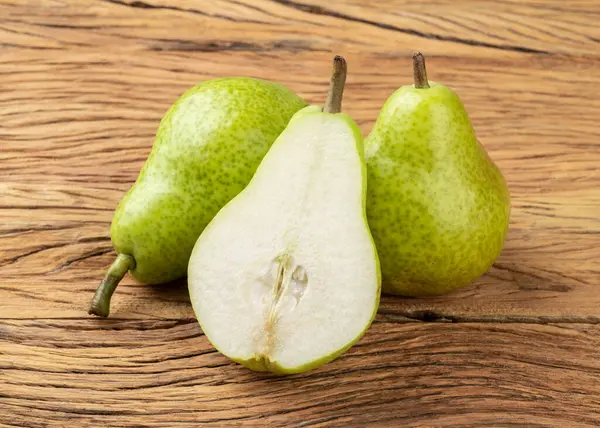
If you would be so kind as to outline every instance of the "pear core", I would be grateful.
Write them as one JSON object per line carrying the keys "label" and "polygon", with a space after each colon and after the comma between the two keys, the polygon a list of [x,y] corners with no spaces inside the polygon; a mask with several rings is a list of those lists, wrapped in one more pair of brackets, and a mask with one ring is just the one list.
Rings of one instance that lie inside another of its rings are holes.
{"label": "pear core", "polygon": [[273,261],[267,275],[259,280],[255,298],[261,301],[265,308],[264,327],[265,334],[262,339],[258,341],[255,354],[267,361],[276,341],[276,326],[281,314],[296,309],[308,286],[308,276],[304,267],[295,263],[293,256],[287,254],[283,254]]}

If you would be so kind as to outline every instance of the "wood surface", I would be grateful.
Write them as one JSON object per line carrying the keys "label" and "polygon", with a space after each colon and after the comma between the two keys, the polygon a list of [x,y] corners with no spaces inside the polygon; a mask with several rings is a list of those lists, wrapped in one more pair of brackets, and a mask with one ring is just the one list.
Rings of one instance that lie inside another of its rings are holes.
{"label": "wood surface", "polygon": [[[85,0],[0,1],[0,425],[21,427],[72,426],[150,427],[183,426],[537,426],[580,427],[600,425],[600,105],[600,5],[599,1],[347,0],[324,2],[301,0]],[[133,182],[148,153],[161,116],[180,94],[199,81],[219,76],[244,75],[280,80],[313,104],[325,101],[332,55],[343,54],[350,65],[343,107],[368,134],[385,99],[398,87],[411,82],[410,54],[419,49],[427,56],[429,78],[455,88],[468,109],[481,141],[504,173],[512,195],[512,221],[505,249],[491,270],[472,285],[446,296],[424,299],[383,298],[377,320],[357,346],[336,361],[311,373],[284,378],[251,373],[215,353],[194,320],[184,280],[161,286],[144,286],[126,278],[114,296],[110,320],[93,319],[85,313],[92,293],[114,256],[108,230],[114,206]]]}

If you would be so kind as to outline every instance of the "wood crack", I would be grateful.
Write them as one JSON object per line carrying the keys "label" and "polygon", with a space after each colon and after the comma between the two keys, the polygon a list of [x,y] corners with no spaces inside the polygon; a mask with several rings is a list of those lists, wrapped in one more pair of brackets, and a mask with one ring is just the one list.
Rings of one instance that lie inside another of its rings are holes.
{"label": "wood crack", "polygon": [[[52,270],[51,273],[55,273],[60,271],[64,269],[77,262],[96,257],[113,252],[114,251],[112,247],[108,247],[106,248],[102,248],[94,250],[88,253],[86,253],[80,256],[75,258],[69,259],[66,262],[62,263]],[[105,239],[110,241],[110,238]]]}
{"label": "wood crack", "polygon": [[423,310],[411,311],[380,309],[378,312],[379,317],[374,322],[414,322],[416,321],[426,323],[496,323],[505,324],[509,323],[528,324],[600,324],[600,315],[584,315],[580,316],[576,315],[563,316],[527,315],[488,315],[484,314],[470,315],[460,315],[448,314],[431,310]]}
{"label": "wood crack", "polygon": [[312,47],[304,41],[298,40],[280,40],[266,45],[237,41],[218,41],[200,42],[189,40],[181,40],[155,39],[155,42],[149,44],[149,49],[153,51],[175,51],[210,52],[233,51],[267,52],[270,51],[287,51],[291,52],[310,51],[323,51]]}
{"label": "wood crack", "polygon": [[129,2],[117,0],[103,0],[109,3],[135,8],[146,9],[157,9],[168,10],[193,14],[236,22],[256,23],[263,25],[269,25],[269,23],[264,21],[244,19],[238,19],[228,16],[220,14],[211,14],[195,9],[183,8],[175,6],[159,5],[155,5],[142,1],[137,0],[132,2]]}

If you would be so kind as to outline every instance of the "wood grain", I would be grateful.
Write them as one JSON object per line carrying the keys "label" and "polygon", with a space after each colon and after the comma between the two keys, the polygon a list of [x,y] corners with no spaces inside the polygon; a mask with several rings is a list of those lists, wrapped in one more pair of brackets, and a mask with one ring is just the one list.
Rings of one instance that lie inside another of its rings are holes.
{"label": "wood grain", "polygon": [[600,326],[568,325],[419,324],[415,323],[397,323],[381,318],[355,347],[340,359],[314,372],[282,378],[251,372],[231,362],[213,350],[194,321],[57,320],[53,321],[17,320],[0,322],[0,364],[3,387],[0,393],[0,422],[26,426],[99,426],[189,426],[199,422],[211,426],[375,426],[379,427],[396,426],[476,427],[489,426],[546,426],[593,427],[600,419],[600,363],[597,357],[600,333]]}
{"label": "wood grain", "polygon": [[5,46],[49,50],[97,47],[125,50],[182,51],[220,51],[286,52],[348,50],[388,53],[404,49],[414,49],[415,45],[432,54],[447,53],[449,49],[458,54],[495,56],[500,53],[573,54],[597,55],[600,41],[600,28],[591,24],[600,14],[600,8],[594,0],[570,2],[568,6],[558,1],[529,1],[524,4],[516,0],[490,1],[462,1],[460,5],[443,0],[420,2],[401,0],[383,2],[346,0],[328,4],[314,0],[219,0],[208,2],[188,0],[91,0],[68,3],[56,1],[46,8],[32,7],[32,3],[20,0],[4,0],[1,12],[4,19]]}
{"label": "wood grain", "polygon": [[[25,427],[100,426],[122,427],[215,426],[355,426],[466,427],[499,426],[582,427],[600,425],[600,366],[598,362],[600,311],[600,132],[600,3],[594,0],[407,1],[317,0],[46,0],[0,0],[0,381],[0,425]],[[410,54],[419,49],[427,55],[429,77],[456,89],[471,115],[478,136],[507,178],[514,208],[506,248],[492,269],[472,285],[447,296],[427,299],[383,298],[377,320],[361,342],[340,359],[316,371],[286,378],[254,374],[228,361],[212,349],[192,316],[185,280],[159,286],[144,286],[126,278],[113,299],[111,320],[90,319],[85,312],[93,291],[114,256],[108,236],[112,210],[135,179],[149,151],[160,117],[180,94],[201,80],[230,75],[244,75],[279,80],[314,104],[325,100],[332,55],[344,54],[350,66],[343,108],[368,134],[385,99],[398,87],[411,82]]]}

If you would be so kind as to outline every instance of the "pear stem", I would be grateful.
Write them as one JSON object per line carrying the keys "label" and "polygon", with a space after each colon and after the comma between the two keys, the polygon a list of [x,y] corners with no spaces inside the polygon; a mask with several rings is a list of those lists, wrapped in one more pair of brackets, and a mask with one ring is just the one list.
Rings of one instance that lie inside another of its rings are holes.
{"label": "pear stem", "polygon": [[341,112],[343,93],[346,79],[347,69],[347,64],[345,60],[342,56],[335,56],[333,62],[333,68],[327,100],[323,111],[329,113],[337,113]]}
{"label": "pear stem", "polygon": [[118,284],[127,272],[135,267],[135,261],[132,256],[124,254],[119,254],[117,258],[112,264],[96,291],[91,303],[89,314],[91,314],[103,317],[108,317],[110,310],[110,300]]}
{"label": "pear stem", "polygon": [[417,52],[413,54],[414,84],[415,88],[425,89],[430,87],[428,82],[424,56],[421,52]]}

